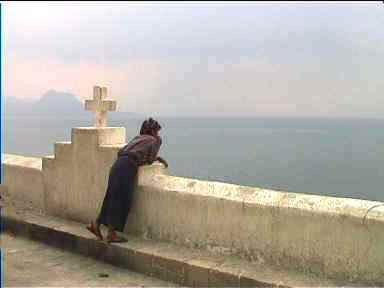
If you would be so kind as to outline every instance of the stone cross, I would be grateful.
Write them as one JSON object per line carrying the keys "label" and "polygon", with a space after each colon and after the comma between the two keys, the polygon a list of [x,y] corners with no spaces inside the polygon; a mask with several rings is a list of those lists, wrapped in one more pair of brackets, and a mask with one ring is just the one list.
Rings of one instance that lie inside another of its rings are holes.
{"label": "stone cross", "polygon": [[110,99],[106,99],[107,97],[107,88],[105,87],[94,86],[93,90],[94,94],[93,96],[93,100],[85,100],[85,110],[94,112],[94,127],[106,127],[107,123],[107,111],[116,111],[116,101]]}

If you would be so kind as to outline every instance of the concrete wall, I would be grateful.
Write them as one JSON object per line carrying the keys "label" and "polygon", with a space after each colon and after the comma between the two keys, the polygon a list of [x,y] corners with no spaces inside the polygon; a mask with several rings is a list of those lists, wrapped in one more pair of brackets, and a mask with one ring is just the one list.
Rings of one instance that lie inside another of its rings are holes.
{"label": "concrete wall", "polygon": [[[340,279],[356,279],[384,283],[384,206],[379,206],[366,213],[370,208],[384,203],[359,200],[327,197],[274,191],[222,183],[201,181],[165,175],[166,171],[160,163],[140,168],[139,175],[139,187],[135,194],[134,206],[126,227],[126,232],[150,238],[170,241],[183,245],[213,250],[219,253],[236,254],[255,261],[272,263],[290,269],[300,269]],[[55,143],[55,155],[41,159],[31,158],[9,155],[5,157],[5,183],[12,194],[46,207],[46,211],[50,214],[85,223],[95,218],[101,206],[107,183],[109,170],[116,156],[117,150],[125,144],[125,128],[73,128],[71,142]]]}
{"label": "concrete wall", "polygon": [[[109,170],[117,156],[117,151],[126,144],[126,135],[125,128],[117,127],[94,128],[90,127],[72,128],[71,142],[56,142],[54,148],[54,155],[41,158],[24,157],[18,155],[4,154],[3,160],[4,174],[4,183],[8,188],[7,196],[13,201],[22,202],[48,214],[85,223],[95,219],[101,206],[107,186]],[[165,170],[162,164],[156,164],[149,166],[139,168],[139,185],[154,175],[164,174]]]}
{"label": "concrete wall", "polygon": [[2,166],[4,170],[4,183],[7,187],[7,194],[12,196],[13,200],[23,202],[31,205],[40,210],[42,210],[44,206],[44,190],[42,172],[42,162],[41,158],[26,157],[17,155],[3,154]]}
{"label": "concrete wall", "polygon": [[168,240],[184,245],[209,249],[220,253],[237,254],[254,261],[267,262],[290,269],[298,269],[340,279],[356,279],[376,282],[384,284],[384,206],[379,206],[367,213],[370,208],[384,203],[359,200],[280,192],[221,183],[209,182],[163,175],[159,175],[147,180],[136,194],[135,205],[126,228],[127,232],[138,234],[148,238]]}

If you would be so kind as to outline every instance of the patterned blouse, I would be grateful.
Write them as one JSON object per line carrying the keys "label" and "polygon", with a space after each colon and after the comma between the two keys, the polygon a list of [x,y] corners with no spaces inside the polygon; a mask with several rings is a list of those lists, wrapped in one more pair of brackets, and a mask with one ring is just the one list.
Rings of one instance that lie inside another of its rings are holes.
{"label": "patterned blouse", "polygon": [[148,165],[152,164],[157,158],[160,147],[162,143],[162,139],[159,136],[157,137],[149,135],[139,135],[132,139],[129,143],[119,150],[118,157],[128,156],[137,166]]}

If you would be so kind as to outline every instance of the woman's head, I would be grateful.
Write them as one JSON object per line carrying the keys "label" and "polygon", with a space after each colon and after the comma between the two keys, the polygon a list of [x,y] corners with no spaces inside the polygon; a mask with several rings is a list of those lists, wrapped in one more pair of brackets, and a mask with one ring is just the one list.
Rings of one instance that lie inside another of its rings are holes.
{"label": "woman's head", "polygon": [[157,136],[158,133],[161,129],[161,127],[159,123],[155,120],[151,118],[149,118],[143,122],[140,131],[140,135],[148,135]]}

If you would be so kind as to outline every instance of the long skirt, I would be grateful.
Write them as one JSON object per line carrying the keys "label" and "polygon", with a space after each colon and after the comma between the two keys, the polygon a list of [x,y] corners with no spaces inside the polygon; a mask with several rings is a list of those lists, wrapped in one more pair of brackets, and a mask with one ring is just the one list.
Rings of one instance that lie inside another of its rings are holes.
{"label": "long skirt", "polygon": [[111,168],[109,175],[108,184],[105,196],[100,213],[97,219],[98,223],[113,227],[117,231],[123,232],[124,228],[132,203],[133,194],[137,184],[137,174],[138,168],[131,160],[128,156],[122,156],[117,159]]}

